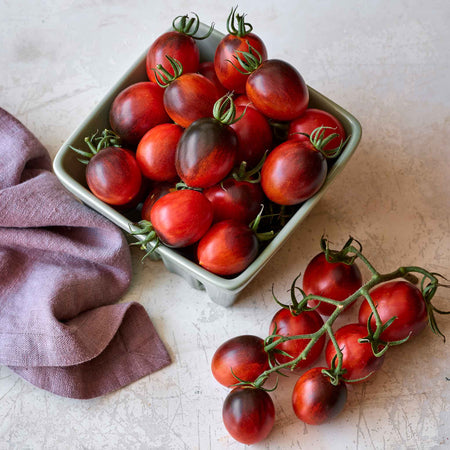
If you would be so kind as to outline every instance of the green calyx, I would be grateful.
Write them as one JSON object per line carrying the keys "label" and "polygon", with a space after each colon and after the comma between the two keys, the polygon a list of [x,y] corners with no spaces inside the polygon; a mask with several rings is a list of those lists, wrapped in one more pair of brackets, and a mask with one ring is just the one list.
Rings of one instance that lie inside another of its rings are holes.
{"label": "green calyx", "polygon": [[200,21],[198,15],[194,13],[190,13],[195,17],[189,17],[189,15],[182,15],[175,17],[172,23],[172,26],[174,30],[180,33],[191,37],[197,40],[202,40],[208,38],[211,34],[214,29],[215,24],[212,22],[210,28],[206,34],[202,36],[196,36],[200,25]]}
{"label": "green calyx", "polygon": [[[139,245],[141,249],[147,251],[141,260],[143,262],[145,258],[153,253],[161,243],[159,238],[154,229],[150,221],[142,220],[137,223],[130,224],[130,234],[134,236],[139,235],[143,236],[142,240],[138,242],[132,243],[129,245]],[[150,243],[152,245],[149,249]]]}
{"label": "green calyx", "polygon": [[329,150],[325,150],[325,146],[336,137],[339,137],[339,134],[333,133],[325,137],[325,130],[330,129],[334,129],[336,128],[321,126],[314,129],[310,134],[299,132],[301,133],[293,133],[296,134],[301,134],[307,137],[310,141],[314,148],[321,153],[325,158],[330,159],[335,158],[339,156],[351,136],[348,136],[343,142],[342,138],[339,146],[333,149]]}
{"label": "green calyx", "polygon": [[262,63],[262,55],[247,41],[248,51],[244,51],[236,50],[235,51],[233,56],[240,67],[238,67],[232,60],[227,60],[237,71],[244,75],[248,75],[255,71]]}
{"label": "green calyx", "polygon": [[245,14],[239,15],[241,14],[236,14],[237,6],[232,8],[231,12],[227,19],[227,29],[229,34],[234,35],[240,37],[244,37],[251,32],[253,28],[251,24],[245,22]]}
{"label": "green calyx", "polygon": [[[322,235],[320,242],[320,246],[325,255],[327,262],[332,263],[343,263],[348,265],[352,265],[357,257],[362,251],[362,246],[360,242],[350,236],[340,251],[330,249],[329,245],[329,241]],[[358,247],[358,254],[353,252],[352,251],[354,241]]]}
{"label": "green calyx", "polygon": [[155,74],[155,79],[157,83],[160,87],[165,88],[171,84],[174,80],[180,77],[183,73],[183,68],[181,63],[176,59],[166,54],[165,57],[169,62],[173,70],[173,75],[165,68],[160,64],[157,65],[156,68],[152,68]]}
{"label": "green calyx", "polygon": [[236,181],[245,181],[251,183],[259,183],[261,180],[261,170],[265,160],[267,156],[268,150],[267,150],[259,162],[253,169],[247,170],[247,161],[242,161],[237,169],[233,171],[232,176]]}
{"label": "green calyx", "polygon": [[238,117],[236,117],[236,107],[232,98],[234,93],[229,92],[216,101],[213,108],[213,117],[221,123],[225,125],[231,125],[241,119],[245,113],[245,111]]}
{"label": "green calyx", "polygon": [[121,145],[119,136],[111,130],[106,129],[98,136],[98,130],[92,135],[88,137],[85,137],[84,141],[88,147],[89,151],[85,151],[71,146],[68,147],[74,151],[78,154],[82,156],[82,158],[76,158],[83,164],[87,165],[92,157],[100,151],[108,147],[120,147]]}

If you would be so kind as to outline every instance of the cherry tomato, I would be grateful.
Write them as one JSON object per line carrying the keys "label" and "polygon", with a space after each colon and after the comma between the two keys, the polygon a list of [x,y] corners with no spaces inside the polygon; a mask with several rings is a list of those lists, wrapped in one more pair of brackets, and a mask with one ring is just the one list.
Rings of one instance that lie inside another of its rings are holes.
{"label": "cherry tomato", "polygon": [[[381,284],[371,291],[370,295],[375,305],[383,323],[395,316],[396,318],[390,326],[380,334],[380,339],[389,342],[403,339],[410,335],[413,336],[418,335],[426,326],[428,322],[428,316],[425,301],[421,292],[415,285],[403,280],[396,280]],[[359,323],[363,325],[367,325],[368,318],[372,311],[367,300],[364,300],[360,306],[359,315]],[[371,317],[371,328],[375,330],[376,326],[375,317]]]}
{"label": "cherry tomato", "polygon": [[184,73],[194,73],[198,71],[199,63],[199,49],[194,37],[175,31],[171,31],[163,34],[156,39],[149,48],[146,59],[146,67],[147,75],[150,81],[156,82],[155,74],[153,69],[160,64],[173,75],[173,69],[169,62],[165,56],[168,55],[178,60],[183,66]]}
{"label": "cherry tomato", "polygon": [[238,95],[234,100],[235,107],[236,106],[251,107],[254,109],[256,109],[252,103],[245,94],[240,94],[242,95]]}
{"label": "cherry tomato", "polygon": [[222,344],[216,351],[213,356],[211,363],[212,374],[217,381],[224,386],[229,387],[239,382],[235,376],[244,381],[252,382],[256,380],[260,374],[269,368],[268,356],[264,349],[264,342],[261,338],[251,335],[242,335],[230,339]]}
{"label": "cherry tomato", "polygon": [[301,203],[312,196],[318,191],[325,181],[327,173],[327,165],[326,158],[318,151],[313,147],[311,143],[297,140],[288,140],[275,147],[268,155],[263,165],[261,172],[261,185],[266,196],[275,203],[282,205],[293,205]]}
{"label": "cherry tomato", "polygon": [[248,225],[255,219],[261,209],[261,205],[263,201],[263,193],[259,183],[253,183],[246,181],[238,181],[233,178],[229,178],[218,184],[204,190],[204,194],[213,205],[214,215],[214,222],[218,222],[228,219],[233,219]]}
{"label": "cherry tomato", "polygon": [[344,382],[341,382],[336,386],[331,383],[330,378],[322,373],[323,367],[316,367],[309,370],[302,375],[295,384],[292,396],[292,403],[294,411],[297,417],[304,422],[313,425],[318,425],[328,421],[338,415],[344,408],[347,398],[347,388]]}
{"label": "cherry tomato", "polygon": [[258,240],[254,232],[246,225],[240,222],[233,220],[224,220],[213,225],[202,238],[198,243],[197,254],[199,265],[211,272],[220,275],[234,275],[244,270],[251,264],[258,254]]}
{"label": "cherry tomato", "polygon": [[[310,261],[305,270],[302,283],[303,289],[307,295],[311,294],[329,298],[338,301],[343,301],[359,289],[362,285],[362,275],[356,263],[350,265],[340,262],[328,262],[324,252],[317,255]],[[316,300],[310,300],[307,305],[312,308],[317,306],[316,311],[325,316],[330,316],[334,311],[336,306],[329,303],[323,302]]]}
{"label": "cherry tomato", "polygon": [[236,116],[239,117],[242,115],[241,119],[231,125],[237,135],[239,146],[237,157],[238,164],[242,161],[246,161],[248,167],[252,168],[258,165],[265,153],[271,149],[273,137],[271,128],[266,118],[257,110],[250,107],[236,106]]}
{"label": "cherry tomato", "polygon": [[206,188],[214,185],[218,183],[226,177],[233,167],[238,149],[238,140],[235,132],[230,126],[222,123],[218,120],[212,117],[207,117],[196,121],[185,130],[178,144],[176,156],[176,166],[179,177],[189,186],[196,188]]}
{"label": "cherry tomato", "polygon": [[150,221],[155,231],[163,243],[171,247],[185,247],[195,243],[204,235],[211,225],[213,217],[213,212],[211,204],[201,192],[187,189],[168,193],[157,200],[151,209],[150,214]]}
{"label": "cherry tomato", "polygon": [[158,125],[149,130],[140,141],[137,147],[136,154],[136,158],[143,175],[148,178],[155,181],[165,181],[174,180],[177,176],[175,165],[175,155],[178,142],[184,130],[183,128],[175,124],[171,124],[167,123]]}
{"label": "cherry tomato", "polygon": [[331,150],[338,147],[345,140],[346,136],[344,128],[338,119],[329,113],[323,110],[313,108],[309,108],[300,116],[290,122],[288,132],[289,139],[296,139],[306,141],[310,140],[307,137],[299,133],[305,133],[309,135],[316,129],[322,126],[327,128],[323,129],[325,138],[334,133],[338,135],[324,146],[324,150]]}
{"label": "cherry tomato", "polygon": [[225,95],[228,91],[220,82],[216,74],[214,66],[214,62],[210,61],[200,62],[198,72],[207,78],[211,80],[216,87],[219,98]]}
{"label": "cherry tomato", "polygon": [[289,121],[298,117],[305,112],[309,102],[309,92],[306,83],[298,71],[291,65],[284,61],[276,59],[271,59],[262,62],[257,69],[252,72],[249,76],[246,83],[246,93],[249,99],[259,111],[269,118],[281,121]]}
{"label": "cherry tomato", "polygon": [[141,173],[133,153],[126,149],[119,147],[107,147],[94,155],[90,160],[86,168],[86,180],[89,188],[96,197],[108,204],[113,205],[124,205],[130,203],[140,192],[142,181]]}
{"label": "cherry tomato", "polygon": [[264,43],[261,38],[251,32],[252,26],[244,21],[245,15],[236,14],[236,8],[233,8],[228,18],[227,26],[228,30],[228,34],[219,42],[215,52],[214,63],[216,74],[222,85],[230,91],[238,93],[245,93],[246,82],[248,75],[242,73],[233,66],[240,67],[239,63],[236,58],[240,56],[236,52],[249,50],[249,45],[257,51],[260,55],[262,60],[267,59],[267,51]]}
{"label": "cherry tomato", "polygon": [[150,221],[150,215],[151,209],[156,201],[163,196],[171,192],[177,191],[174,183],[166,182],[160,182],[153,186],[144,201],[141,212],[141,217],[143,220]]}
{"label": "cherry tomato", "polygon": [[229,393],[224,402],[222,412],[223,422],[227,430],[232,437],[239,442],[249,445],[259,442],[267,437],[272,430],[275,418],[275,410],[273,402],[269,394],[263,390],[250,387],[237,387]]}
{"label": "cherry tomato", "polygon": [[[290,336],[311,334],[317,331],[323,326],[324,322],[320,315],[315,311],[303,311],[297,315],[293,315],[288,309],[282,308],[273,317],[270,325],[269,334],[275,333],[282,336]],[[292,357],[279,353],[275,353],[276,361],[280,364],[288,363],[299,356],[309,343],[311,339],[296,339],[280,343],[276,348],[285,352]],[[302,369],[312,365],[320,356],[325,344],[325,335],[324,333],[309,351],[305,359],[300,360],[295,367],[297,369]],[[275,341],[280,339],[276,337]]]}
{"label": "cherry tomato", "polygon": [[155,83],[149,82],[140,82],[131,85],[119,93],[114,100],[109,113],[109,118],[112,129],[119,135],[124,143],[134,146],[138,144],[146,132],[158,124],[170,122],[170,119],[165,110],[163,102],[164,90]]}
{"label": "cherry tomato", "polygon": [[[370,343],[361,343],[357,340],[364,338],[368,335],[367,327],[356,323],[345,325],[336,331],[335,336],[337,343],[343,354],[343,361],[342,368],[347,369],[342,378],[350,380],[356,380],[367,377],[376,371],[382,366],[384,359],[384,355],[376,357],[373,353]],[[332,341],[330,340],[327,345],[325,350],[325,354],[327,365],[331,367],[332,360],[336,354],[336,351]]]}

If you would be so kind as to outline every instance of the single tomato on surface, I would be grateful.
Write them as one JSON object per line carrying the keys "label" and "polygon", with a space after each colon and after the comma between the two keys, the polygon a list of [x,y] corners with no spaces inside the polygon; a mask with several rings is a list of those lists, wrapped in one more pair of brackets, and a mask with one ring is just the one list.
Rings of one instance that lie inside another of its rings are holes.
{"label": "single tomato on surface", "polygon": [[[370,295],[377,310],[383,324],[395,316],[397,318],[380,334],[380,339],[387,342],[402,340],[410,336],[415,336],[422,332],[427,325],[428,321],[428,317],[426,305],[423,295],[419,288],[404,280],[396,280],[383,283],[370,291]],[[372,310],[367,300],[364,300],[360,306],[359,315],[359,323],[366,326]],[[372,315],[371,322],[371,327],[374,331],[377,325],[375,319]]]}
{"label": "single tomato on surface", "polygon": [[[343,375],[343,380],[358,380],[369,376],[380,369],[384,361],[384,354],[379,357],[375,356],[372,350],[371,344],[367,342],[360,343],[359,340],[367,337],[368,333],[367,327],[356,323],[352,323],[339,328],[335,333],[335,337],[338,345],[343,355],[343,359],[342,368],[347,371]],[[325,350],[325,354],[327,365],[331,367],[333,359],[336,354],[336,350],[331,339],[327,345]]]}
{"label": "single tomato on surface", "polygon": [[[320,315],[315,311],[311,311],[305,310],[297,314],[293,314],[288,308],[281,308],[274,316],[271,321],[269,331],[270,336],[274,333],[281,336],[291,336],[312,334],[319,330],[324,324],[324,322]],[[275,348],[285,353],[274,353],[276,361],[280,364],[288,363],[298,357],[304,350],[309,343],[311,339],[295,339],[282,342]],[[305,359],[300,360],[295,366],[296,369],[302,369],[312,365],[317,361],[321,354],[325,345],[325,333],[318,340],[311,348],[306,355]],[[274,338],[275,342],[281,338]]]}
{"label": "single tomato on surface", "polygon": [[330,378],[321,371],[325,369],[324,367],[316,367],[307,371],[299,378],[294,387],[292,395],[292,403],[294,411],[297,417],[304,422],[313,425],[318,425],[327,422],[339,414],[344,408],[347,398],[347,388],[344,382],[340,382],[336,385],[333,385]]}
{"label": "single tomato on surface", "polygon": [[223,422],[227,430],[232,437],[239,442],[249,445],[254,444],[261,441],[267,437],[273,428],[275,417],[275,408],[269,393],[263,390],[251,387],[236,387],[229,393],[224,402],[222,412]]}
{"label": "single tomato on surface", "polygon": [[[341,262],[329,262],[326,257],[325,253],[321,252],[310,261],[305,270],[302,283],[304,292],[308,295],[315,295],[332,299],[338,301],[343,301],[358,290],[362,285],[362,275],[356,263],[348,264]],[[335,305],[317,300],[309,300],[307,305],[311,308],[317,307],[316,311],[325,316],[330,316],[336,308]]]}
{"label": "single tomato on surface", "polygon": [[239,382],[238,378],[244,381],[253,382],[260,375],[269,368],[268,356],[264,349],[264,340],[255,335],[241,335],[230,339],[222,344],[216,351],[213,356],[211,363],[211,370],[214,377],[220,384],[229,387]]}

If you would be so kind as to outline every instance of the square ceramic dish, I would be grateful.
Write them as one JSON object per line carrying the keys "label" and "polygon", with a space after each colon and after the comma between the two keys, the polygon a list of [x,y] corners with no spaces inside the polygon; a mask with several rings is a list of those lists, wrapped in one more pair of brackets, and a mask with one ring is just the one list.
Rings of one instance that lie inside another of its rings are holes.
{"label": "square ceramic dish", "polygon": [[[318,193],[303,203],[294,215],[247,269],[234,278],[223,278],[207,271],[175,250],[161,245],[152,254],[152,259],[161,259],[168,270],[181,276],[194,288],[205,290],[210,298],[218,304],[225,306],[232,305],[240,293],[254,278],[286,241],[292,233],[302,222],[324,194],[334,179],[341,171],[355,150],[361,138],[361,126],[354,116],[310,87],[310,106],[328,111],[340,120],[350,138],[341,154],[329,171],[326,181]],[[139,217],[124,216],[94,196],[87,188],[84,173],[85,167],[77,161],[76,155],[68,146],[83,147],[84,137],[90,135],[97,130],[102,130],[110,127],[108,117],[110,106],[118,93],[126,87],[134,83],[147,80],[145,65],[146,51],[110,90],[99,104],[71,135],[62,146],[55,157],[53,165],[55,173],[63,185],[83,202],[106,217],[126,232],[130,239],[142,241],[144,237],[128,235],[133,222],[139,220]],[[197,41],[200,48],[201,60],[213,60],[216,47],[224,35],[216,30],[205,40]],[[198,31],[199,35],[207,31],[209,27],[202,23]]]}

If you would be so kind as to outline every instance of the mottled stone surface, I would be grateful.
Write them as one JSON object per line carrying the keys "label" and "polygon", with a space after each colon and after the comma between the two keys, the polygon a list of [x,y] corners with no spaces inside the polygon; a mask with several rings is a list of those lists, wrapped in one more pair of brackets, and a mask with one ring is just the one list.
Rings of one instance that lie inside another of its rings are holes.
{"label": "mottled stone surface", "polygon": [[[203,449],[242,449],[227,433],[222,424],[221,409],[227,390],[216,383],[208,371],[211,358],[219,344],[237,334],[267,335],[270,319],[277,309],[271,294],[272,283],[281,298],[288,301],[286,292],[293,279],[319,250],[318,243],[323,232],[339,246],[351,235],[360,240],[374,265],[385,272],[406,264],[420,265],[450,277],[450,81],[450,7],[448,1],[320,1],[286,2],[242,0],[238,6],[266,42],[270,56],[286,59],[299,69],[307,83],[354,114],[363,126],[363,137],[355,155],[308,218],[230,309],[213,304],[202,291],[196,291],[158,262],[140,262],[141,253],[133,248],[134,281],[124,300],[137,300],[145,306],[174,360],[170,366],[107,397],[84,401],[60,398],[29,385],[5,367],[0,367],[0,449],[82,448]],[[0,104],[32,130],[54,156],[62,143],[152,40],[169,27],[174,16],[195,10],[204,23],[213,21],[222,32],[232,3],[171,0],[162,4],[145,1],[4,1],[0,2]],[[382,370],[372,380],[349,387],[349,400],[343,413],[332,423],[313,428],[296,420],[289,399],[296,378],[281,379],[279,388],[273,393],[277,417],[270,437],[253,448],[287,449],[432,449],[450,447],[450,381],[450,347],[428,330],[412,341],[389,352]],[[437,293],[436,304],[449,309],[449,293],[444,290]],[[450,336],[450,316],[440,318],[442,331]],[[356,309],[348,311],[342,321],[356,320]]]}

